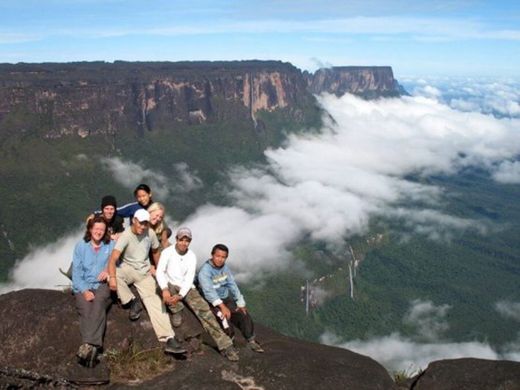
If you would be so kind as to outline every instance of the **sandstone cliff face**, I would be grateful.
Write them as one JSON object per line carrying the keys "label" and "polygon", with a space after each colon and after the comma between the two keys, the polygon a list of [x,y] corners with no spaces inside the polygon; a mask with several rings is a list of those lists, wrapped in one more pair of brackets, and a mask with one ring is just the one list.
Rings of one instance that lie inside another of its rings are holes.
{"label": "sandstone cliff face", "polygon": [[258,112],[284,110],[289,119],[297,123],[303,120],[302,112],[315,104],[313,94],[328,92],[339,96],[347,92],[370,98],[399,95],[399,90],[390,67],[339,67],[318,70],[314,75],[303,73],[291,64],[274,61],[237,61],[233,62],[160,62],[148,63],[126,62],[104,63],[30,64],[0,65],[0,131],[4,130],[37,133],[46,138],[56,138],[69,135],[84,137],[97,134],[114,136],[122,131],[135,131],[140,135],[159,129],[164,131],[189,125],[234,120],[250,122],[255,128],[262,124],[257,122]]}
{"label": "sandstone cliff face", "polygon": [[184,125],[207,123],[233,118],[256,122],[256,113],[260,110],[270,111],[288,107],[296,109],[310,102],[313,98],[306,92],[306,84],[299,70],[287,63],[275,62],[248,61],[223,63],[204,62],[200,63],[90,63],[18,65],[4,65],[0,67],[0,122],[17,113],[37,116],[37,121],[45,127],[45,137],[52,138],[74,134],[84,137],[94,134],[114,134],[123,129],[136,129],[140,134],[160,128],[166,129]]}
{"label": "sandstone cliff face", "polygon": [[399,86],[394,78],[392,68],[388,66],[372,67],[346,66],[342,67],[325,68],[317,70],[312,77],[308,78],[309,86],[309,90],[313,93],[318,94],[322,92],[327,92],[340,96],[349,93],[365,97],[372,98],[384,96],[400,96]]}

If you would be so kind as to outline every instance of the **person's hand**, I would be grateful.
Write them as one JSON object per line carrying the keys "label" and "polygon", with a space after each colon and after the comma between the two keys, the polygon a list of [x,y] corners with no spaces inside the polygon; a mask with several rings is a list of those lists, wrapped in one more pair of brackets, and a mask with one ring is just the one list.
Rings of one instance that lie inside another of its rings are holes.
{"label": "person's hand", "polygon": [[102,271],[98,274],[97,280],[101,281],[105,281],[109,279],[109,275],[106,269]]}
{"label": "person's hand", "polygon": [[169,305],[173,305],[173,297],[169,291],[170,290],[164,289],[166,290],[162,290],[162,296],[164,304]]}
{"label": "person's hand", "polygon": [[93,292],[89,290],[87,290],[82,293],[82,294],[85,300],[89,302],[94,300],[95,296]]}
{"label": "person's hand", "polygon": [[247,315],[247,311],[246,307],[237,307],[236,312],[240,312],[245,315],[246,313]]}
{"label": "person's hand", "polygon": [[156,273],[156,269],[154,265],[151,265],[150,267],[150,271],[149,271],[151,276],[155,277]]}
{"label": "person's hand", "polygon": [[228,320],[231,318],[231,312],[227,306],[223,303],[219,305],[219,308],[225,318]]}
{"label": "person's hand", "polygon": [[110,290],[115,291],[117,291],[117,281],[115,276],[109,278],[109,286]]}
{"label": "person's hand", "polygon": [[177,294],[173,296],[172,297],[172,304],[175,305],[180,301],[182,300],[182,296],[178,294]]}

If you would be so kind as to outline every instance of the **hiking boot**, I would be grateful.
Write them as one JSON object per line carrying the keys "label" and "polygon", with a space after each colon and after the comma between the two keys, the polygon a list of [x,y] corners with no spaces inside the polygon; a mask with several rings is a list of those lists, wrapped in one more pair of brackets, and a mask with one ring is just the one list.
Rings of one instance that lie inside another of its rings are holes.
{"label": "hiking boot", "polygon": [[239,361],[239,355],[237,350],[232,346],[231,346],[221,351],[221,354],[225,357],[230,361],[234,362]]}
{"label": "hiking boot", "polygon": [[139,299],[135,298],[133,299],[132,299],[129,305],[129,318],[131,321],[135,321],[139,319],[142,311],[143,309],[142,305]]}
{"label": "hiking boot", "polygon": [[85,343],[79,347],[77,354],[78,362],[83,366],[92,368],[96,365],[97,359],[97,348],[91,344]]}
{"label": "hiking boot", "polygon": [[257,342],[254,340],[250,340],[247,344],[248,348],[254,352],[261,353],[265,352],[261,345]]}
{"label": "hiking boot", "polygon": [[182,314],[181,312],[177,312],[172,315],[172,323],[173,327],[179,327],[182,323]]}
{"label": "hiking boot", "polygon": [[187,352],[185,348],[183,348],[180,344],[175,338],[176,337],[170,337],[166,342],[164,350],[165,352],[175,354],[182,354]]}

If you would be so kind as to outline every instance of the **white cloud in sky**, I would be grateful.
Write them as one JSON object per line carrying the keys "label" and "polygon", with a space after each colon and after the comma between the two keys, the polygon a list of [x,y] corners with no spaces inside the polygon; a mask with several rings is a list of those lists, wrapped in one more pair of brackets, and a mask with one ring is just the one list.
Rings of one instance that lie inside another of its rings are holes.
{"label": "white cloud in sky", "polygon": [[85,36],[97,38],[139,35],[180,36],[224,34],[293,34],[316,33],[322,34],[371,35],[378,37],[395,37],[400,38],[403,34],[414,40],[421,41],[445,41],[474,39],[516,41],[520,40],[520,30],[498,28],[488,24],[465,18],[455,18],[408,16],[354,16],[350,17],[307,18],[303,21],[291,18],[270,18],[239,20],[218,18],[209,23],[205,20],[179,20],[175,23],[167,23],[157,20],[149,25],[145,23],[136,28],[131,28],[125,25],[101,26],[92,27],[83,25],[67,25],[56,28],[41,29],[32,35],[36,39],[42,39],[48,35],[69,36]]}
{"label": "white cloud in sky", "polygon": [[499,352],[488,344],[476,341],[464,342],[452,342],[442,339],[442,333],[448,329],[449,325],[446,318],[448,311],[452,308],[448,305],[436,305],[429,301],[423,301],[418,299],[411,302],[411,307],[404,317],[402,322],[416,327],[417,334],[413,336],[404,336],[397,332],[393,332],[389,335],[376,337],[366,340],[355,339],[357,340],[343,341],[334,333],[326,332],[319,338],[323,344],[332,345],[351,350],[358,353],[369,356],[380,363],[390,371],[403,371],[412,374],[425,369],[431,361],[445,359],[453,359],[467,357],[496,360],[506,359],[520,361],[520,342],[515,341],[504,345]]}
{"label": "white cloud in sky", "polygon": [[[214,241],[229,241],[239,249],[235,253],[238,269],[247,276],[252,274],[251,268],[267,270],[288,263],[281,254],[285,254],[292,244],[305,237],[341,245],[346,237],[366,231],[371,217],[378,216],[400,219],[420,233],[434,239],[448,239],[451,231],[470,229],[484,235],[487,227],[475,221],[445,214],[438,208],[442,198],[442,189],[409,181],[405,177],[411,174],[426,176],[436,173],[455,174],[464,166],[492,167],[497,161],[510,158],[520,151],[519,120],[499,119],[478,113],[465,113],[454,110],[434,100],[421,97],[367,101],[347,95],[339,99],[333,96],[320,97],[321,104],[335,119],[328,122],[319,134],[291,135],[284,147],[266,151],[268,166],[252,169],[236,168],[228,174],[234,186],[230,193],[234,207],[229,209],[207,204],[185,222],[203,233],[206,248]],[[255,250],[251,246],[259,248],[257,241],[269,237],[269,249]],[[219,235],[220,227],[214,217],[216,213],[225,227],[225,240]],[[274,241],[270,238],[274,230],[278,236]],[[262,230],[248,230],[262,225]],[[413,206],[417,202],[421,203],[420,209]]]}
{"label": "white cloud in sky", "polygon": [[180,192],[185,193],[201,188],[203,185],[202,181],[195,173],[191,173],[188,164],[184,162],[181,162],[173,165],[173,167],[176,174],[173,182],[173,186],[176,192]]}
{"label": "white cloud in sky", "polygon": [[124,186],[130,189],[134,189],[139,183],[146,183],[151,187],[153,192],[160,198],[166,198],[169,192],[167,178],[159,172],[144,168],[142,168],[139,164],[129,161],[124,161],[116,157],[103,159],[102,162],[108,171],[109,170],[113,175],[115,180]]}
{"label": "white cloud in sky", "polygon": [[495,308],[499,314],[500,314],[506,318],[514,319],[515,320],[520,322],[520,302],[500,301],[495,304]]}
{"label": "white cloud in sky", "polygon": [[430,341],[438,339],[449,327],[445,317],[451,307],[450,305],[442,305],[436,306],[430,301],[424,301],[417,299],[411,302],[411,307],[404,317],[403,322],[406,324],[414,326],[418,334],[423,338]]}
{"label": "white cloud in sky", "polygon": [[493,173],[493,178],[498,182],[506,184],[520,184],[520,161],[504,161],[499,164],[497,168]]}
{"label": "white cloud in sky", "polygon": [[376,337],[366,341],[362,340],[354,340],[337,344],[338,338],[332,334],[325,333],[320,340],[323,344],[332,345],[350,350],[365,355],[369,356],[380,363],[386,368],[391,371],[404,371],[414,373],[427,367],[430,362],[443,359],[453,359],[467,357],[471,357],[495,360],[503,358],[487,343],[473,342],[435,342],[425,343],[415,341],[398,333],[393,333],[387,336]]}
{"label": "white cloud in sky", "polygon": [[435,99],[446,104],[455,109],[468,112],[472,111],[499,116],[511,117],[516,118],[520,117],[520,81],[513,79],[492,80],[484,78],[478,79],[444,77],[424,79],[408,78],[404,77],[400,81],[411,94],[417,96],[422,96]]}
{"label": "white cloud in sky", "polygon": [[133,190],[139,183],[146,183],[151,187],[152,191],[159,198],[165,199],[174,193],[186,193],[199,188],[202,186],[202,181],[196,174],[191,172],[187,163],[181,162],[173,165],[173,169],[171,173],[167,175],[155,170],[144,168],[139,164],[129,161],[125,161],[117,157],[105,158],[102,161],[106,169],[112,173],[116,181],[128,188]]}
{"label": "white cloud in sky", "polygon": [[56,242],[32,249],[26,257],[16,262],[14,268],[10,271],[8,283],[0,284],[0,294],[15,290],[27,288],[56,289],[60,289],[71,284],[70,280],[68,279],[59,272],[60,267],[66,272],[71,264],[74,246],[81,240],[84,233],[83,229],[79,227],[66,236],[59,239]]}

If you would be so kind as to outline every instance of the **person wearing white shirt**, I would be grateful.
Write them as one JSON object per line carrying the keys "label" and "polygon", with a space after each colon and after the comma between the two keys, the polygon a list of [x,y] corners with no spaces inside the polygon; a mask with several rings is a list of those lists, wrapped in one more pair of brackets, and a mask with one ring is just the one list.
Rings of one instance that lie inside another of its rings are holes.
{"label": "person wearing white shirt", "polygon": [[220,352],[230,361],[238,361],[239,357],[231,339],[223,331],[214,316],[208,304],[201,296],[193,284],[197,262],[196,254],[188,248],[192,239],[191,229],[182,226],[176,233],[176,243],[162,251],[156,270],[156,279],[162,291],[163,301],[174,314],[173,320],[174,326],[180,326],[181,312],[183,307],[182,303],[187,304],[199,320],[206,331],[214,340]]}

